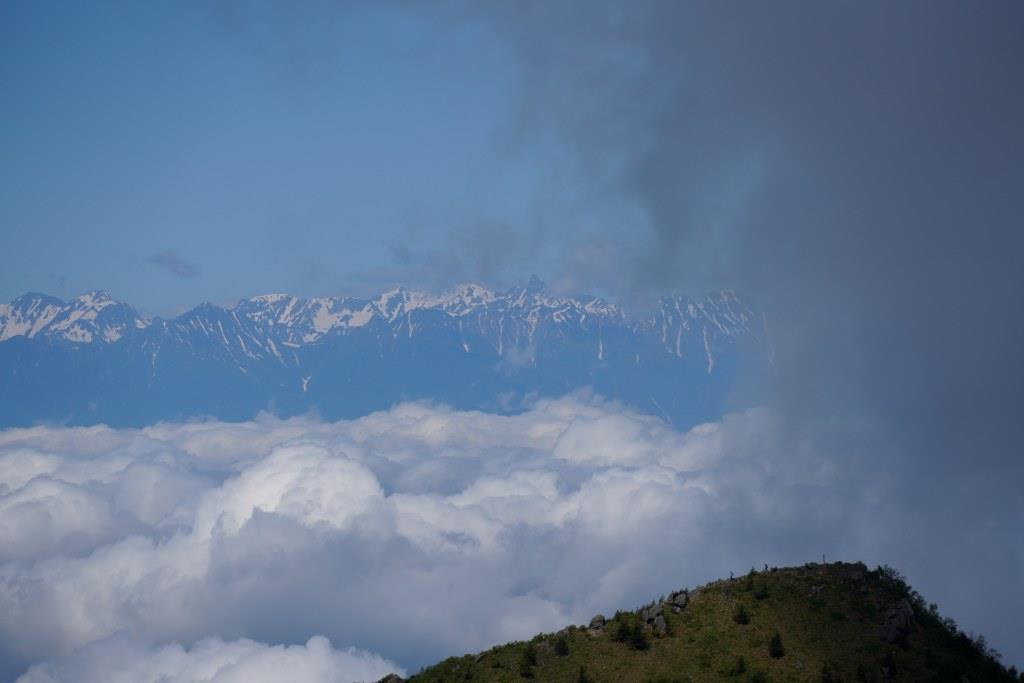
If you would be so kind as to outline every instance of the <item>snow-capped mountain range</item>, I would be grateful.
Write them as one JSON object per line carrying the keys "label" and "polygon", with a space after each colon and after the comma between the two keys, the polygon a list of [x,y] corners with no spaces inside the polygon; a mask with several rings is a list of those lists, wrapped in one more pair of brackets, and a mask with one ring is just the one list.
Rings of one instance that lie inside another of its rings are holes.
{"label": "snow-capped mountain range", "polygon": [[262,409],[287,414],[316,410],[325,417],[351,416],[386,407],[396,401],[425,398],[464,407],[511,410],[530,397],[560,394],[583,386],[684,422],[696,403],[717,400],[744,355],[763,361],[768,349],[762,316],[728,290],[697,300],[668,296],[648,316],[632,317],[615,305],[590,295],[568,297],[551,294],[538,279],[500,293],[467,283],[441,295],[398,288],[373,298],[331,297],[305,299],[284,294],[259,295],[228,308],[205,303],[175,318],[147,318],[101,291],[91,291],[68,302],[42,294],[27,294],[0,306],[0,381],[5,386],[0,404],[0,425],[25,424],[41,421],[129,424],[202,416],[244,420]]}

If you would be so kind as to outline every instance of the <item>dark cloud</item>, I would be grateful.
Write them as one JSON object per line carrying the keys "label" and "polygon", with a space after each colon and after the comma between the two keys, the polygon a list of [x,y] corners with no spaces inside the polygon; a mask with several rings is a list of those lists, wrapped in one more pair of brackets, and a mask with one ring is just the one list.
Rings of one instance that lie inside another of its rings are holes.
{"label": "dark cloud", "polygon": [[146,262],[156,266],[167,271],[176,277],[182,279],[194,278],[200,274],[200,268],[195,264],[185,259],[178,254],[176,250],[168,248],[157,252],[147,257]]}
{"label": "dark cloud", "polygon": [[[596,198],[611,195],[638,210],[642,219],[584,242],[580,258],[567,258],[565,278],[593,279],[616,273],[624,290],[637,294],[732,285],[758,299],[768,311],[779,371],[772,399],[795,449],[810,449],[821,461],[856,466],[846,504],[847,514],[860,515],[867,504],[854,481],[871,477],[893,481],[893,527],[878,530],[911,574],[927,577],[925,588],[953,597],[966,580],[987,610],[975,610],[976,624],[1007,647],[1024,600],[1024,562],[1012,520],[1024,519],[1021,406],[1024,402],[1024,285],[1022,216],[1024,212],[1024,95],[1018,72],[1024,60],[1024,7],[1014,3],[701,3],[649,2],[625,9],[616,3],[522,3],[473,14],[516,48],[523,69],[522,135],[553,127],[577,153]],[[899,526],[910,518],[957,530],[945,544],[922,544],[899,534]],[[985,545],[967,540],[984,529]]]}

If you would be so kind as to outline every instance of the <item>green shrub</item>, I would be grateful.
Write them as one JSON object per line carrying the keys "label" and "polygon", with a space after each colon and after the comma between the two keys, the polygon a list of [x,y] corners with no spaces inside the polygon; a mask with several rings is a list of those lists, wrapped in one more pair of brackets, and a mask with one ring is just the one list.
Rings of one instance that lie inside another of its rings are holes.
{"label": "green shrub", "polygon": [[736,608],[733,615],[734,620],[737,624],[744,625],[749,624],[750,620],[750,616],[742,602]]}
{"label": "green shrub", "polygon": [[631,621],[625,613],[618,611],[613,618],[616,626],[612,634],[612,640],[616,642],[626,642],[630,639],[631,633]]}
{"label": "green shrub", "polygon": [[769,642],[769,655],[773,658],[780,658],[785,655],[785,651],[780,634],[776,631]]}
{"label": "green shrub", "polygon": [[581,664],[578,675],[577,683],[593,683],[593,679],[590,678],[587,673],[585,667]]}
{"label": "green shrub", "polygon": [[743,656],[739,656],[728,672],[728,676],[737,677],[747,672],[747,664],[745,659]]}
{"label": "green shrub", "polygon": [[649,649],[650,645],[649,641],[645,632],[644,625],[638,620],[636,620],[633,625],[629,638],[629,643],[632,649],[643,651]]}
{"label": "green shrub", "polygon": [[554,652],[559,656],[563,657],[569,655],[569,649],[568,640],[565,634],[560,634],[556,639],[554,647]]}
{"label": "green shrub", "polygon": [[530,642],[523,651],[520,662],[519,672],[521,677],[526,678],[533,678],[533,669],[537,662],[537,652],[534,644]]}

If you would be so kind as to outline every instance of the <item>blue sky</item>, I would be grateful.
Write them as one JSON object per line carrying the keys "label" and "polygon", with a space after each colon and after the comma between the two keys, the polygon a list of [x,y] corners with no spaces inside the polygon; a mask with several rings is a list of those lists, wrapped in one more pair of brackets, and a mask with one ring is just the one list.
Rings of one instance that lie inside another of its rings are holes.
{"label": "blue sky", "polygon": [[[376,289],[390,284],[443,285],[458,275],[513,279],[552,270],[541,245],[512,267],[432,275],[404,268],[411,250],[448,250],[450,244],[513,232],[518,240],[538,225],[537,195],[565,195],[544,208],[572,203],[571,164],[543,131],[522,135],[515,98],[522,73],[487,26],[380,5],[326,11],[315,2],[298,11],[270,3],[241,6],[199,3],[15,3],[0,8],[0,81],[5,92],[0,140],[0,250],[9,255],[0,276],[0,300],[34,289],[67,297],[90,288],[103,288],[144,308],[166,311],[207,299],[218,301],[266,291],[324,294]],[[187,264],[178,274],[150,262],[155,254]]]}

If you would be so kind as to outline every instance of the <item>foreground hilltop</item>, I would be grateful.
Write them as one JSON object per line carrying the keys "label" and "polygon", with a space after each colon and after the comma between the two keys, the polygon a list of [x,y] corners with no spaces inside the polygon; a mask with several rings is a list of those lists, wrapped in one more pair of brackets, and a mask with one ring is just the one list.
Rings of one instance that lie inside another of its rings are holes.
{"label": "foreground hilltop", "polygon": [[93,291],[67,302],[41,294],[28,294],[0,306],[0,427],[48,422],[129,426],[200,417],[247,421],[263,410],[286,416],[314,411],[329,420],[359,416],[408,400],[429,399],[459,408],[506,412],[518,410],[529,397],[553,397],[584,386],[684,427],[720,417],[733,377],[744,362],[758,367],[770,354],[762,315],[732,292],[721,291],[700,299],[667,296],[642,315],[629,315],[616,305],[590,295],[564,296],[551,293],[536,279],[526,285],[499,292],[468,283],[438,295],[399,288],[371,298],[335,297],[305,299],[284,294],[258,295],[229,308],[206,303],[171,319],[148,318],[102,291]]}
{"label": "foreground hilltop", "polygon": [[[717,581],[693,590],[678,590],[633,612],[619,612],[609,619],[597,614],[588,625],[571,626],[555,634],[541,634],[526,642],[510,643],[476,655],[449,658],[409,678],[418,683],[437,681],[642,681],[667,682],[682,681],[881,681],[1020,681],[1016,670],[1004,668],[982,638],[970,638],[937,612],[891,568],[867,569],[864,564],[832,563],[751,572],[743,577]],[[383,680],[393,683],[403,680],[392,676]]]}

